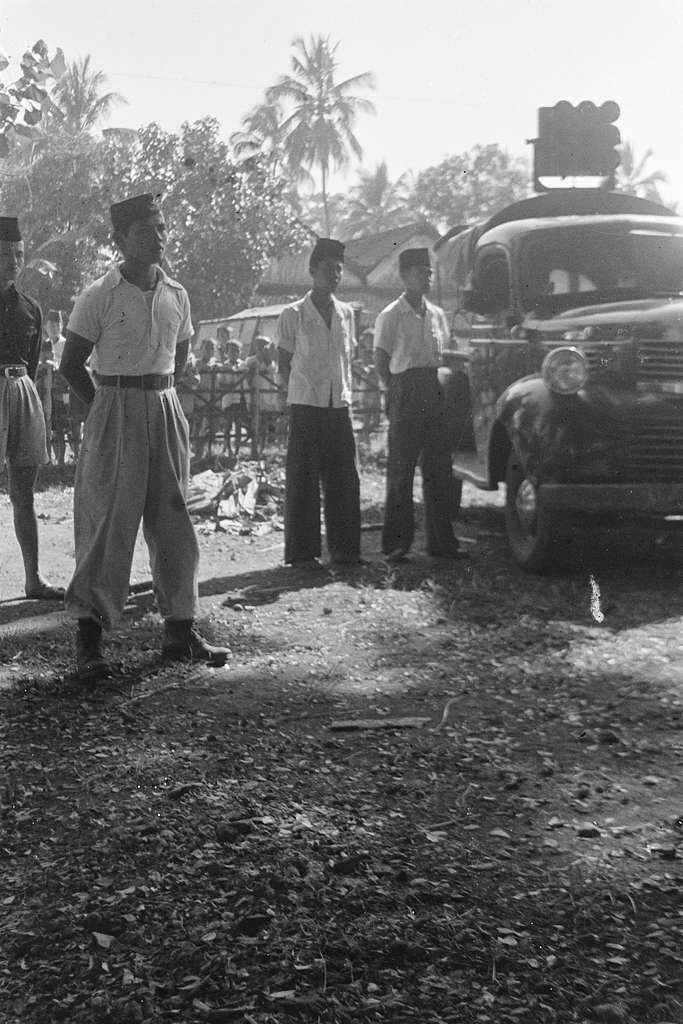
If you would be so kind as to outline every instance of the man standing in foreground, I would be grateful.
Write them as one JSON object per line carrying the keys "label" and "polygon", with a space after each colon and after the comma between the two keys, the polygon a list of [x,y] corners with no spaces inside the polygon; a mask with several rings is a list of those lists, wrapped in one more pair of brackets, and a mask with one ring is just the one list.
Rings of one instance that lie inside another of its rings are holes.
{"label": "man standing in foreground", "polygon": [[34,490],[39,467],[48,463],[45,421],[41,401],[34,383],[42,344],[42,321],[41,310],[35,301],[16,288],[15,283],[24,265],[24,248],[17,217],[0,217],[0,472],[6,463],[8,467],[8,489],[13,511],[15,533],[22,553],[25,576],[25,595],[31,599],[63,600],[65,590],[50,585],[40,574],[38,564],[38,533],[34,502]]}
{"label": "man standing in foreground", "polygon": [[403,294],[380,313],[376,321],[374,341],[375,367],[381,383],[387,392],[387,413],[389,420],[387,477],[385,515],[382,538],[382,548],[389,561],[404,560],[411,547],[414,535],[413,482],[417,461],[421,458],[427,550],[430,555],[445,558],[459,557],[459,546],[451,525],[450,514],[451,466],[449,443],[444,423],[444,401],[437,375],[442,353],[448,342],[449,332],[444,311],[426,300],[431,284],[432,272],[428,249],[409,249],[399,254],[399,272],[405,288]]}
{"label": "man standing in foreground", "polygon": [[327,545],[333,566],[360,563],[360,488],[355,459],[355,443],[350,415],[351,395],[351,368],[355,337],[354,317],[351,307],[336,300],[333,294],[341,282],[345,247],[338,240],[321,238],[315,243],[308,266],[314,284],[304,298],[285,308],[279,316],[276,334],[280,374],[287,385],[290,410],[285,489],[285,563],[306,568],[318,568],[321,551],[320,522],[320,487],[322,483]]}
{"label": "man standing in foreground", "polygon": [[[141,519],[149,552],[156,601],[166,623],[162,654],[169,659],[201,660],[217,667],[224,664],[229,650],[209,645],[193,625],[198,605],[198,545],[185,501],[189,472],[189,429],[174,387],[174,375],[184,368],[192,329],[187,292],[159,268],[166,240],[166,225],[156,196],[146,193],[111,206],[114,239],[124,258],[78,297],[71,316],[60,370],[75,392],[90,405],[75,481],[74,512],[76,567],[66,595],[66,608],[78,619],[77,668],[79,679],[90,680],[110,674],[102,649],[102,630],[116,625],[126,603],[135,541]],[[89,358],[96,387],[84,366]]]}

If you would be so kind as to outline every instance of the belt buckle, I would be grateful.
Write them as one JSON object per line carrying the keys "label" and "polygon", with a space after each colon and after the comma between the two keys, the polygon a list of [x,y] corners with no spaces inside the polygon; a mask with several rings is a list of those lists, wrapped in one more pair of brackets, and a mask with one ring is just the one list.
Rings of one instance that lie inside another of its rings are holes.
{"label": "belt buckle", "polygon": [[3,371],[6,379],[17,379],[21,375],[20,372],[21,368],[17,366],[5,366]]}

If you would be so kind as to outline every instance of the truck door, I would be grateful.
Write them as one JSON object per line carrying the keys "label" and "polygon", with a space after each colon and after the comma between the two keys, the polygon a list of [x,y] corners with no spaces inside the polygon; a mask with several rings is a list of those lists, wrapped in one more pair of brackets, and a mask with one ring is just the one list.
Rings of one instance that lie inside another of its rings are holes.
{"label": "truck door", "polygon": [[[463,293],[463,308],[454,317],[453,330],[458,348],[456,355],[459,367],[452,366],[455,379],[454,390],[461,414],[455,441],[454,473],[485,488],[496,487],[496,482],[490,480],[488,460],[491,434],[496,417],[496,404],[499,397],[510,384],[524,374],[524,342],[511,337],[509,324],[512,303],[508,254],[500,245],[491,245],[483,249],[476,259],[472,276],[472,286]],[[466,414],[468,422],[462,422],[461,417]]]}

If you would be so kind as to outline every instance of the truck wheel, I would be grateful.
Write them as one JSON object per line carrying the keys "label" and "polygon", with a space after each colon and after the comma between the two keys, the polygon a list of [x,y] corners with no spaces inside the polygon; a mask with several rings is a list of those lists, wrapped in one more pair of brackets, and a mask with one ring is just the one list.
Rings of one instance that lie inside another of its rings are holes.
{"label": "truck wheel", "polygon": [[537,486],[526,476],[522,461],[514,450],[509,455],[506,471],[506,496],[505,517],[508,542],[513,556],[518,565],[527,572],[541,573],[558,565],[558,559],[565,554],[566,522],[560,515],[543,508],[539,501]]}

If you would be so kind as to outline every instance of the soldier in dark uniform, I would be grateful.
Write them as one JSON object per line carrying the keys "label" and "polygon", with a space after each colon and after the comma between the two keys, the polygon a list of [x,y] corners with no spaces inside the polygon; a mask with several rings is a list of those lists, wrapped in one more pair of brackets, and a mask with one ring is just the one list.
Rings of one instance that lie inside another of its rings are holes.
{"label": "soldier in dark uniform", "polygon": [[34,381],[39,361],[42,339],[42,314],[37,302],[17,289],[15,282],[23,267],[25,251],[16,217],[0,217],[0,470],[7,462],[9,495],[13,510],[15,533],[22,552],[25,574],[25,595],[32,599],[63,600],[65,590],[50,585],[39,572],[37,523],[34,506],[34,490],[39,467],[47,463],[46,430],[42,406]]}

